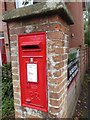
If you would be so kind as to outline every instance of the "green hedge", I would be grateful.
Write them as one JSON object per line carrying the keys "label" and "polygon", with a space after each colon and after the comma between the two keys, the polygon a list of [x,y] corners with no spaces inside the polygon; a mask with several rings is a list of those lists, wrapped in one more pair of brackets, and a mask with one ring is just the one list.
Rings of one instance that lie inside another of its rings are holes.
{"label": "green hedge", "polygon": [[9,64],[5,64],[7,65],[3,65],[2,70],[2,117],[4,118],[12,116],[13,118],[14,114],[14,103],[13,100],[14,102],[13,97],[13,89],[12,78],[11,69],[11,65]]}

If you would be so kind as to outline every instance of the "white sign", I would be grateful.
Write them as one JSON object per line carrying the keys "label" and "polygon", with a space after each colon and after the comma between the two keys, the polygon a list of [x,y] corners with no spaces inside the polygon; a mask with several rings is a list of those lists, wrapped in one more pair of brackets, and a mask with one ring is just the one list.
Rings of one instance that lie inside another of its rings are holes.
{"label": "white sign", "polygon": [[31,5],[33,5],[33,0],[15,0],[16,4],[16,8],[19,8]]}
{"label": "white sign", "polygon": [[37,64],[27,64],[27,76],[28,82],[37,82]]}

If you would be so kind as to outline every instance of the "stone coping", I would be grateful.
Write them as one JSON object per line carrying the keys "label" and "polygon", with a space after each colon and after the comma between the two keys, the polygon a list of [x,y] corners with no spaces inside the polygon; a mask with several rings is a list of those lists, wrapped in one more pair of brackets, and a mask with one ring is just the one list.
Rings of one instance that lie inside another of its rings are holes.
{"label": "stone coping", "polygon": [[53,3],[47,2],[43,2],[45,3],[39,3],[29,6],[21,8],[19,8],[9,11],[5,11],[2,17],[3,17],[2,20],[2,21],[6,22],[10,22],[9,21],[23,18],[28,17],[32,17],[44,15],[44,16],[46,15],[55,14],[59,14],[61,18],[65,20],[69,25],[74,23],[73,20],[73,19],[66,6],[63,2],[51,2]]}

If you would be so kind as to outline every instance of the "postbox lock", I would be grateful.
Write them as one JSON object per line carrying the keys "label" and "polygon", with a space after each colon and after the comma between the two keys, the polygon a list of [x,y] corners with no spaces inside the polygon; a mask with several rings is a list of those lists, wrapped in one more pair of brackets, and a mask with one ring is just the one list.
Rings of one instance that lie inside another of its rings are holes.
{"label": "postbox lock", "polygon": [[33,58],[30,58],[30,62],[33,62]]}

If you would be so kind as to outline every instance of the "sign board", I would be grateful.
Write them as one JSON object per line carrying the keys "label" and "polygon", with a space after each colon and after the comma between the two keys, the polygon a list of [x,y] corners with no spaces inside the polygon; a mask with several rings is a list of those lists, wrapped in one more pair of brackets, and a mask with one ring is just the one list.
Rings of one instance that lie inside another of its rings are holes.
{"label": "sign board", "polygon": [[69,53],[68,66],[68,87],[70,85],[73,80],[76,76],[78,72],[79,68],[78,70],[79,66],[79,58],[78,60],[79,54],[79,50],[77,49],[71,49]]}

